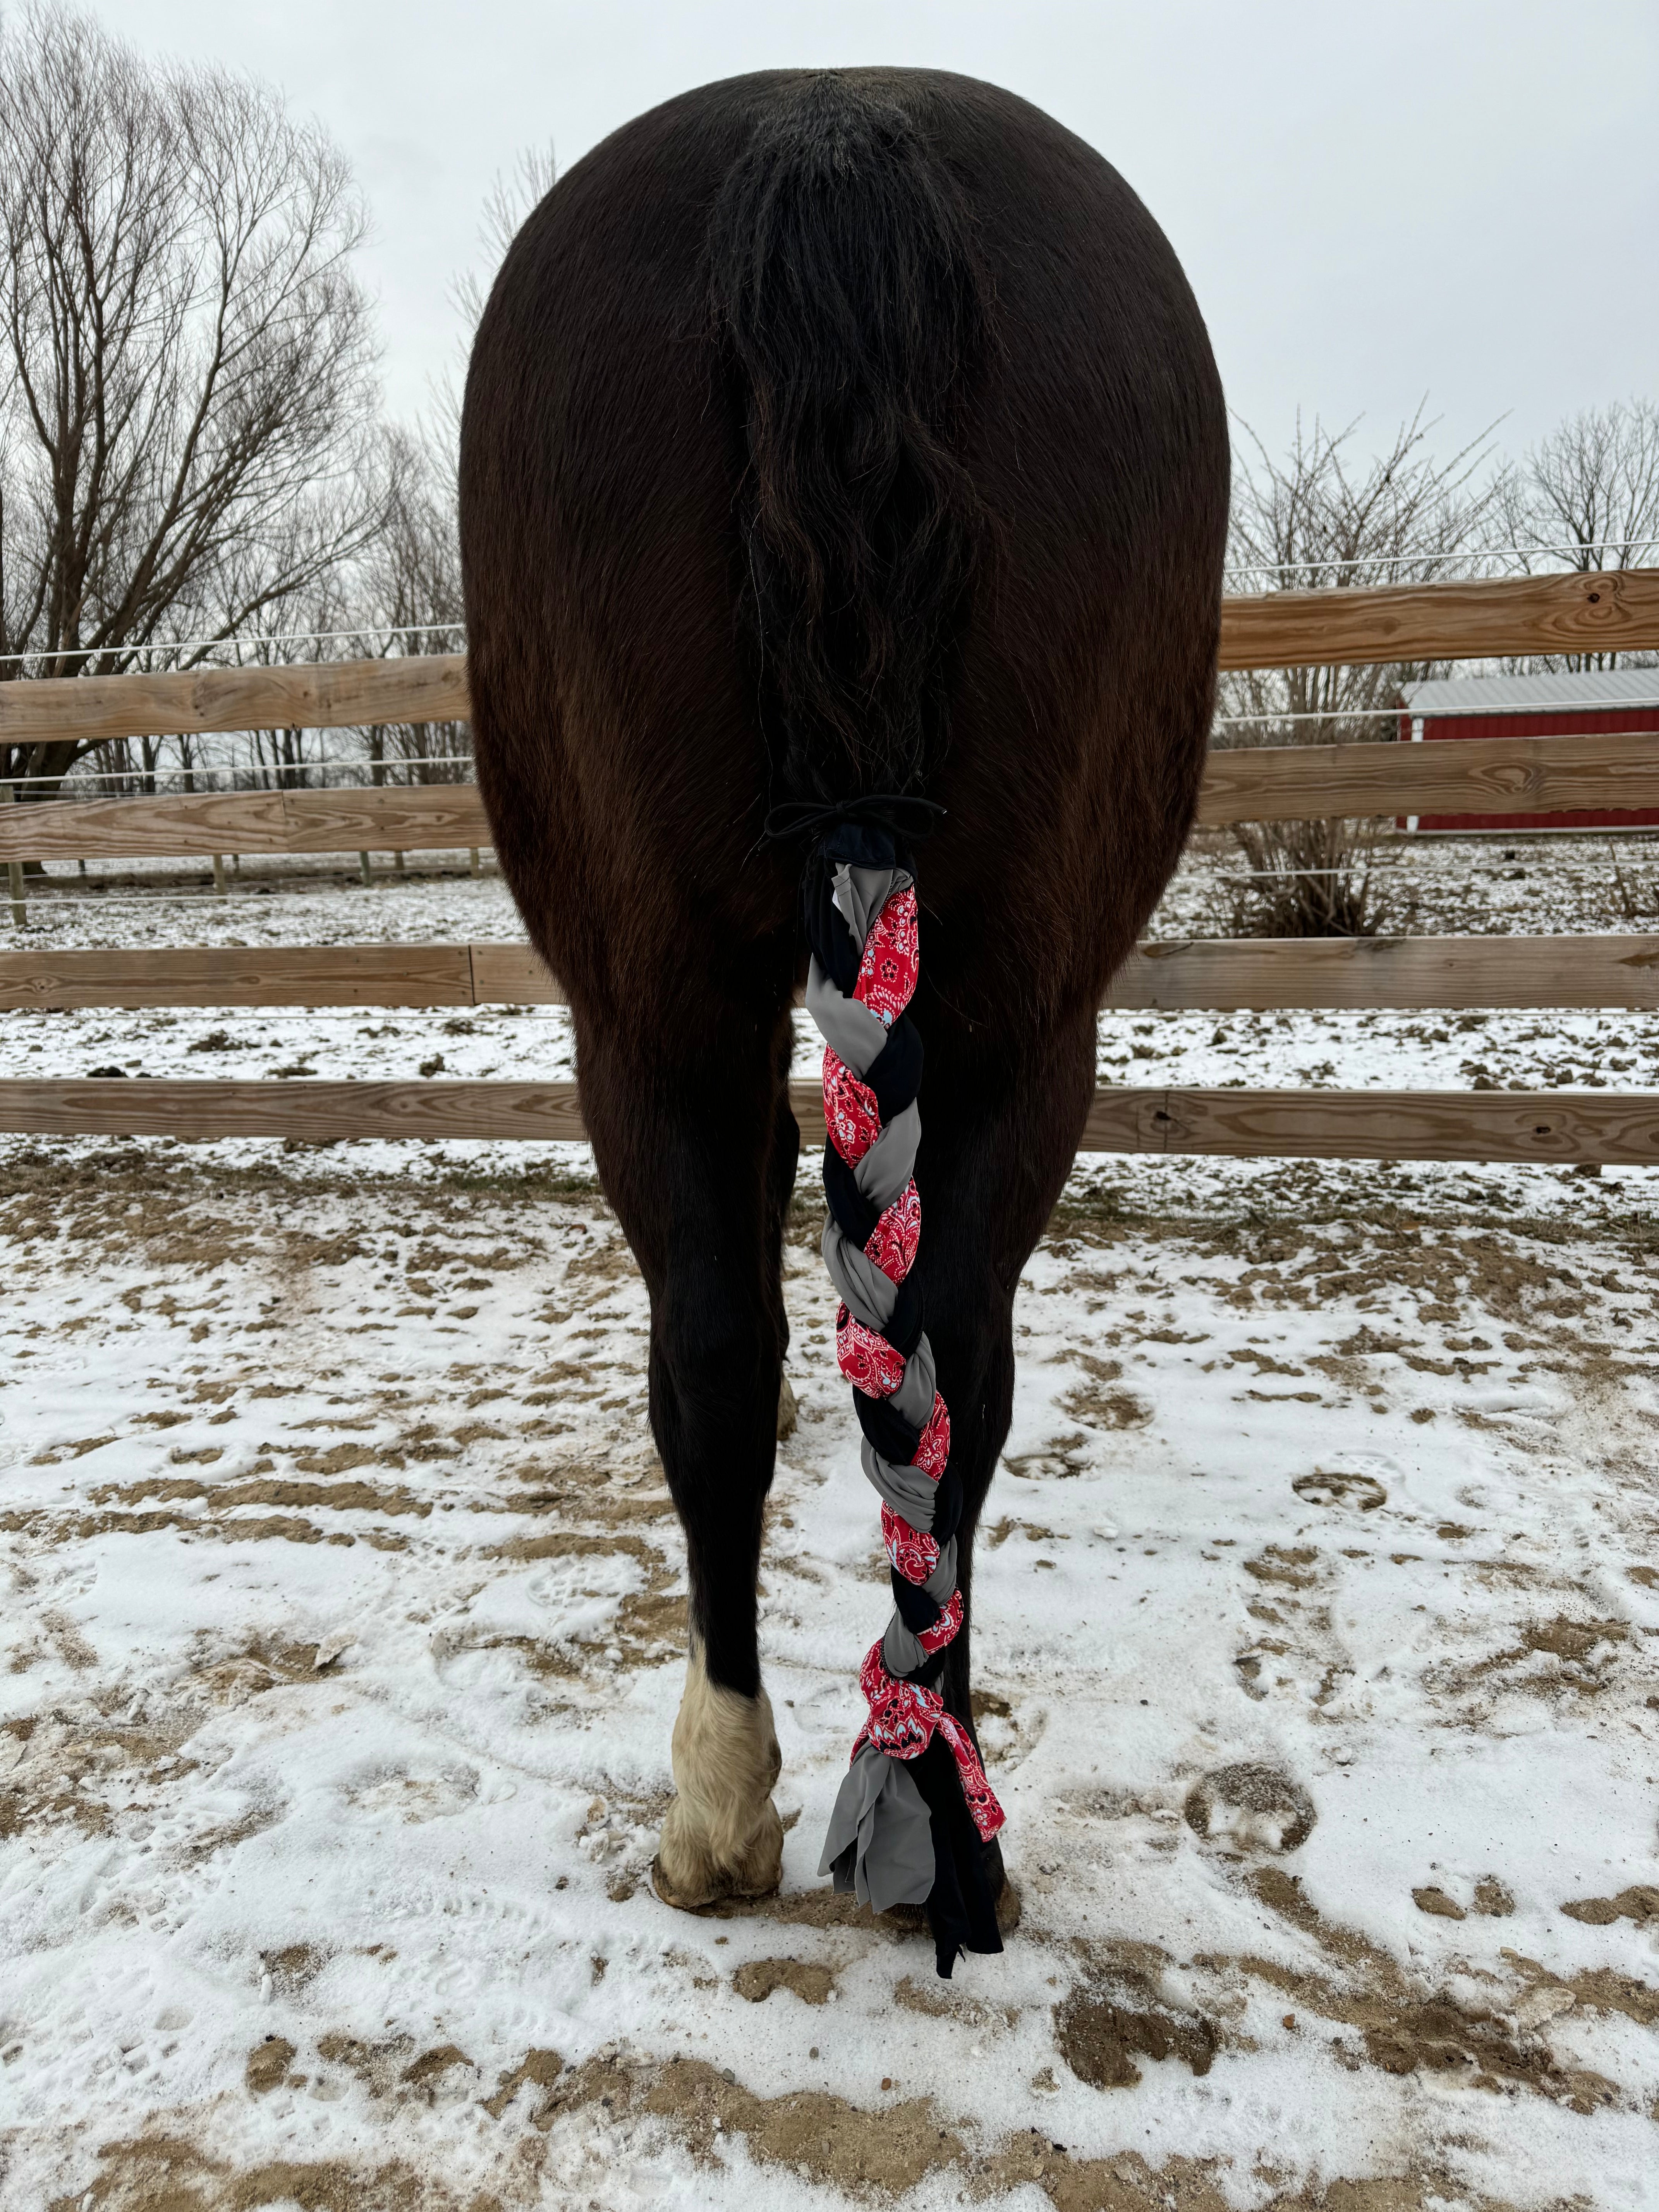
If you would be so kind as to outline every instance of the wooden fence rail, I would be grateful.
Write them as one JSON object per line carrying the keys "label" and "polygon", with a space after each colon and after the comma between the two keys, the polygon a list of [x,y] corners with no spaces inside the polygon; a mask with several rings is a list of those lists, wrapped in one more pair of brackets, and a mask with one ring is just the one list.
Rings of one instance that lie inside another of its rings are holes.
{"label": "wooden fence rail", "polygon": [[0,683],[0,742],[14,744],[146,736],[229,732],[265,728],[320,728],[467,719],[470,712],[465,656],[431,654],[343,662],[201,669],[175,673],[38,679]]}
{"label": "wooden fence rail", "polygon": [[[1415,744],[1369,744],[1231,750],[1209,756],[1197,812],[1200,828],[1261,819],[1310,819],[1337,815],[1547,813],[1588,808],[1633,811],[1659,806],[1659,732],[1620,736],[1513,738]],[[457,850],[489,845],[489,826],[476,786],[453,785],[157,797],[0,806],[0,860],[204,857],[216,854],[341,854],[368,850]]]}
{"label": "wooden fence rail", "polygon": [[0,807],[0,859],[58,860],[189,857],[228,853],[243,854],[354,853],[362,850],[453,850],[488,845],[490,833],[479,793],[471,783],[427,786],[68,801]]}
{"label": "wooden fence rail", "polygon": [[1199,827],[1219,827],[1239,822],[1378,815],[1544,814],[1581,809],[1633,810],[1659,806],[1659,732],[1549,738],[1515,737],[1414,744],[1363,743],[1302,747],[1250,748],[1212,752],[1206,763],[1198,811]]}
{"label": "wooden fence rail", "polygon": [[1381,587],[1268,592],[1230,597],[1224,601],[1219,665],[1224,672],[1284,666],[1489,658],[1578,652],[1649,650],[1659,645],[1659,570],[1635,570]]}
{"label": "wooden fence rail", "polygon": [[[1659,935],[1188,941],[1146,944],[1131,955],[1110,985],[1102,1005],[1117,1011],[1606,1007],[1659,1012]],[[563,989],[526,944],[505,943],[89,950],[34,949],[0,951],[0,1009],[300,1006],[439,1007],[565,1003]]]}
{"label": "wooden fence rail", "polygon": [[[1348,1158],[1631,1164],[1659,1160],[1659,1095],[1169,1088],[1097,1090],[1080,1145],[1081,1151],[1243,1157],[1277,1154]],[[580,1140],[585,1134],[574,1084],[434,1080],[415,1082],[283,1080],[90,1079],[0,1081],[0,1130],[36,1135],[167,1135],[194,1140],[277,1136],[310,1141],[392,1138]],[[820,1087],[809,1082],[791,1084],[791,1102],[807,1146],[825,1142]]]}

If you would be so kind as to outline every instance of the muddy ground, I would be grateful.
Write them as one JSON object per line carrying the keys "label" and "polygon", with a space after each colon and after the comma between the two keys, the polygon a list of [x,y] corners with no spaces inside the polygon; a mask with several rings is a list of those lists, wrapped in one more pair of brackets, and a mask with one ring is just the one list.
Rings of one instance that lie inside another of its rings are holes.
{"label": "muddy ground", "polygon": [[856,1660],[885,1616],[872,1498],[860,1477],[809,1195],[798,1201],[788,1267],[799,1424],[781,1449],[763,1572],[763,1644],[785,1759],[783,1894],[728,1916],[673,1913],[647,1884],[684,1650],[683,1553],[644,1418],[645,1297],[625,1245],[572,1152],[9,1143],[0,1159],[6,1303],[0,1345],[0,2198],[21,2208],[829,2206],[857,2200],[1089,2208],[1623,2206],[1659,2202],[1659,1503],[1655,1483],[1659,1246],[1647,1176],[1105,1162],[1078,1176],[1021,1285],[1016,1422],[989,1507],[976,1587],[980,1724],[1021,1909],[1005,1954],[934,1978],[929,1947],[834,1899],[816,1874],[823,1827],[857,1719]]}

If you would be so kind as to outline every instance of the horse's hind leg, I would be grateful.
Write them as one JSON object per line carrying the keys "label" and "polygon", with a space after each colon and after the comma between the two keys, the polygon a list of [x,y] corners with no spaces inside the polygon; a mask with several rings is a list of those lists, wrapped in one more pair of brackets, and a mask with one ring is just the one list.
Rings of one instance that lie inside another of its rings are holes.
{"label": "horse's hind leg", "polygon": [[641,1265],[651,1298],[650,1421],[688,1546],[690,1646],[685,1690],[672,1740],[677,1796],[661,1829],[657,1879],[666,1902],[696,1907],[726,1894],[761,1895],[777,1886],[782,1830],[770,1793],[781,1765],[769,1702],[761,1684],[757,1631],[757,1580],[764,1499],[772,1477],[785,1328],[781,1290],[781,1237],[799,1139],[787,1102],[788,1019],[782,1006],[770,1024],[711,1007],[692,1047],[603,1034],[579,1035],[583,1108],[602,1181]]}
{"label": "horse's hind leg", "polygon": [[1021,1270],[1042,1231],[1072,1165],[1094,1085],[1096,1023],[1090,1007],[1053,1029],[1020,1032],[996,1022],[961,1028],[932,1020],[926,1030],[927,1062],[921,1097],[923,1133],[916,1174],[923,1203],[920,1255],[927,1325],[951,1423],[951,1467],[963,1484],[957,1573],[964,1600],[963,1626],[949,1647],[939,1687],[948,1709],[971,1729],[972,1553],[976,1526],[1011,1423],[1014,1376],[1012,1306]]}

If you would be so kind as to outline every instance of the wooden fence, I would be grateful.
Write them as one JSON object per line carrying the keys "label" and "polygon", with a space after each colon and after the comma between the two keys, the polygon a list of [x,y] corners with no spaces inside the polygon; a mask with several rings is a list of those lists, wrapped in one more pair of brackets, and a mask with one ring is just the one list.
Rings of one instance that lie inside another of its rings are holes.
{"label": "wooden fence", "polygon": [[[1111,1087],[1098,1091],[1082,1143],[1094,1151],[1636,1164],[1659,1162],[1659,1095]],[[1200,941],[1142,945],[1113,981],[1105,1005],[1141,1009],[1606,1007],[1659,1011],[1659,936]],[[1659,805],[1659,732],[1628,736],[1243,749],[1212,755],[1200,803],[1200,824],[1366,814],[1540,813],[1583,806],[1632,811]],[[525,945],[480,944],[76,951],[20,947],[0,954],[0,1009],[179,1006],[451,1006],[562,1002],[558,984]],[[1224,603],[1223,668],[1659,647],[1659,570],[1251,597]],[[0,1081],[0,1130],[47,1134],[276,1135],[324,1139],[373,1135],[581,1138],[574,1085],[506,1082],[106,1079]],[[450,785],[0,805],[0,860],[456,849],[487,844],[489,833],[476,788]],[[0,684],[0,738],[104,738],[464,718],[469,710],[463,659],[428,656],[360,663]],[[824,1136],[816,1085],[793,1085],[792,1099],[809,1143]]]}

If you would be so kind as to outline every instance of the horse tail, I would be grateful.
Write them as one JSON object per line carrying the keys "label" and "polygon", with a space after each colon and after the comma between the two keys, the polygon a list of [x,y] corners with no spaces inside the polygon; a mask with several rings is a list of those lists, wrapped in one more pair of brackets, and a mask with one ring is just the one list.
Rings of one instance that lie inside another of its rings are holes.
{"label": "horse tail", "polygon": [[956,1567],[963,1496],[915,1271],[922,1221],[916,1180],[923,1041],[907,1010],[919,980],[918,907],[908,838],[925,832],[934,810],[922,791],[942,743],[951,653],[965,614],[979,526],[970,480],[952,449],[961,396],[983,342],[983,314],[968,222],[951,182],[905,117],[834,74],[811,78],[763,122],[726,183],[712,221],[712,280],[720,328],[744,397],[749,456],[742,515],[776,798],[767,835],[810,841],[801,902],[810,958],[805,1004],[823,1037],[825,1262],[838,1293],[836,1361],[854,1390],[864,1473],[878,1493],[896,1610],[859,1674],[869,1711],[836,1803],[819,1870],[877,1910],[926,1905],[942,1975],[963,1949],[998,1951],[991,1847],[1004,1815],[985,1778],[968,1716],[949,1711],[939,1684],[967,1611]]}
{"label": "horse tail", "polygon": [[904,113],[838,73],[811,76],[768,112],[725,181],[710,218],[710,306],[728,377],[745,426],[748,465],[741,495],[745,608],[757,650],[775,798],[824,803],[863,792],[920,792],[943,749],[951,659],[964,617],[980,527],[974,486],[954,451],[961,403],[982,353],[986,319],[969,222],[954,182]]}

